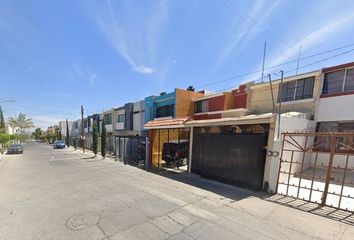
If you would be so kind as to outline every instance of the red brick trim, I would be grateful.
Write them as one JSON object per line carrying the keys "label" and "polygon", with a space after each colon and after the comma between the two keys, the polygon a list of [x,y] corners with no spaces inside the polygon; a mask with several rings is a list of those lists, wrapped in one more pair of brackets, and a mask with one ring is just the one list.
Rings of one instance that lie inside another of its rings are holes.
{"label": "red brick trim", "polygon": [[350,62],[352,63],[348,63],[335,66],[322,69],[322,72],[329,72],[338,70],[350,67],[354,67],[354,62]]}
{"label": "red brick trim", "polygon": [[340,92],[336,93],[322,94],[321,93],[320,98],[324,98],[333,97],[339,96],[350,95],[354,94],[354,91],[349,91],[345,92]]}

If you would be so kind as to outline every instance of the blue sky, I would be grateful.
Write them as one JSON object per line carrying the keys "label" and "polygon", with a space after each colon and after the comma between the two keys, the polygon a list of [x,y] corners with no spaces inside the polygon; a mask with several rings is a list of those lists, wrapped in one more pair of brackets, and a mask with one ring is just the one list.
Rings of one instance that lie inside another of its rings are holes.
{"label": "blue sky", "polygon": [[[219,91],[237,86],[242,82],[261,79],[260,73],[211,84],[230,77],[259,70],[262,66],[263,44],[267,40],[266,68],[297,59],[300,46],[304,57],[339,47],[354,44],[353,26],[354,22],[354,2],[350,0],[335,1],[325,0],[289,1],[251,0],[123,0],[111,1],[69,0],[57,1],[35,0],[31,1],[9,0],[0,0],[0,101],[11,98],[17,102],[1,104],[7,117],[23,112],[33,119],[36,125],[43,128],[65,118],[76,119],[80,117],[80,105],[84,104],[87,115],[106,109],[142,99],[149,95],[172,91],[175,87],[184,88],[191,84],[199,90]],[[353,46],[300,61],[300,73],[340,63],[354,61]],[[296,62],[264,71],[274,75],[280,70],[289,71],[289,75],[295,74]]]}

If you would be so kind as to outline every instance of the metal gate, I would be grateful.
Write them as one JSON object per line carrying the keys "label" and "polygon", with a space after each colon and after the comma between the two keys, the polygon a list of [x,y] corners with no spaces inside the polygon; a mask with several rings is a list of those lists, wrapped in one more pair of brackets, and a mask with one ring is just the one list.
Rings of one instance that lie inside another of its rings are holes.
{"label": "metal gate", "polygon": [[145,168],[146,151],[147,151],[146,146],[146,137],[140,136],[115,136],[114,147],[114,154],[121,160],[126,164],[128,164],[136,166],[143,168]]}
{"label": "metal gate", "polygon": [[265,147],[268,139],[267,134],[241,134],[237,135],[223,134],[196,134],[193,139],[192,172],[224,182],[225,182],[249,189],[258,190],[262,189],[265,160],[265,156],[266,152]]}
{"label": "metal gate", "polygon": [[278,176],[277,193],[279,194],[298,198],[303,200],[350,211],[354,211],[354,132],[344,132],[322,133],[306,132],[304,133],[283,133],[282,138],[282,148]]}

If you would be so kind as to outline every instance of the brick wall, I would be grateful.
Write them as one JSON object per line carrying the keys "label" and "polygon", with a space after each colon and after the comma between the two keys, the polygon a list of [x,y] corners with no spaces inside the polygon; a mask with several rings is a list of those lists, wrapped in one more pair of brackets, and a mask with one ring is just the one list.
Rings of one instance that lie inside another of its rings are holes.
{"label": "brick wall", "polygon": [[202,93],[194,92],[180,89],[176,89],[176,117],[180,117],[193,116],[194,112],[194,103],[192,100],[203,97],[205,95]]}

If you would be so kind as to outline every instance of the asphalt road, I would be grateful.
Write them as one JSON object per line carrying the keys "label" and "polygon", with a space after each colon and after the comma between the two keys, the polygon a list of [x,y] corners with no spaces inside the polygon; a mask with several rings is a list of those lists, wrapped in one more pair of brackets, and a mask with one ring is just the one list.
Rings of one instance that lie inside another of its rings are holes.
{"label": "asphalt road", "polygon": [[104,160],[91,158],[71,149],[55,150],[48,145],[31,142],[25,145],[24,155],[12,155],[0,156],[0,240],[32,239],[36,240],[45,239],[106,240],[129,239],[294,239],[354,239],[354,226],[264,200],[258,194],[188,175],[180,175],[162,176],[144,171],[115,161],[109,158]]}

